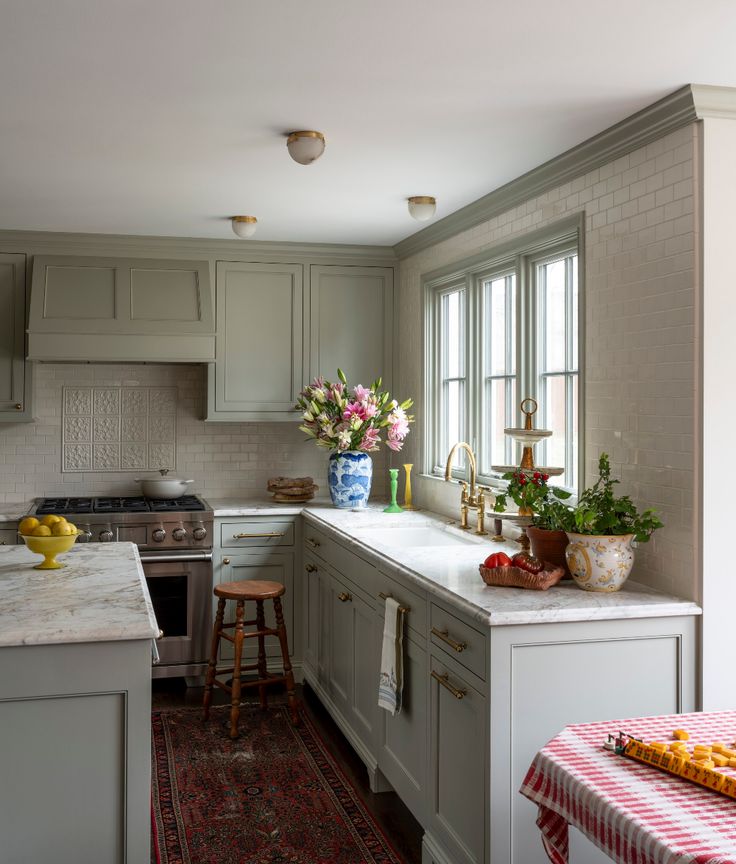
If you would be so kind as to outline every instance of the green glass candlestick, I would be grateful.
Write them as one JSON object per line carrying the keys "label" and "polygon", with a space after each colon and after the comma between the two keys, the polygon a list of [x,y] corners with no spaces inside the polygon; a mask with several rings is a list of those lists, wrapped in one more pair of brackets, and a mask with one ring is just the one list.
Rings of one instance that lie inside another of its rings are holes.
{"label": "green glass candlestick", "polygon": [[403,512],[402,507],[398,505],[397,500],[398,477],[399,469],[397,468],[390,468],[389,471],[390,476],[391,498],[391,502],[388,507],[384,508],[384,513],[399,513]]}

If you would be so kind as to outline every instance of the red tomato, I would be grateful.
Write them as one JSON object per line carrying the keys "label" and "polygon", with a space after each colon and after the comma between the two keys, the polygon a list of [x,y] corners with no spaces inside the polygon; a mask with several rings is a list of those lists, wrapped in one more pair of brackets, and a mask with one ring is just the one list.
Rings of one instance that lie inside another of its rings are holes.
{"label": "red tomato", "polygon": [[490,555],[485,559],[484,564],[485,568],[506,567],[511,566],[512,562],[511,558],[505,552],[498,552]]}
{"label": "red tomato", "polygon": [[540,572],[544,569],[544,563],[532,555],[526,553],[520,552],[513,557],[513,565],[532,574],[536,574]]}

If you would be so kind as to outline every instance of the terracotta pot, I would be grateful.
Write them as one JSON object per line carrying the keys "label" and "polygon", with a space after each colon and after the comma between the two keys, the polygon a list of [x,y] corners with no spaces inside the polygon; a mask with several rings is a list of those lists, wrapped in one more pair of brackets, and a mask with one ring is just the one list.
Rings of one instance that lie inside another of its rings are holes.
{"label": "terracotta pot", "polygon": [[567,562],[565,551],[569,542],[566,532],[559,530],[549,530],[528,525],[526,532],[531,544],[531,551],[533,555],[543,561],[547,561],[563,568],[565,574],[563,578],[572,578]]}

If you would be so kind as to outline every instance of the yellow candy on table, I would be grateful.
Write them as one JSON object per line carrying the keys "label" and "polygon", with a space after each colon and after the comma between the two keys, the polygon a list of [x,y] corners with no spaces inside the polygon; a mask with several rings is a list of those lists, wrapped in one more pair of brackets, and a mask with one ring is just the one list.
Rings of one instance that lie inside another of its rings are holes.
{"label": "yellow candy on table", "polygon": [[651,748],[656,750],[660,752],[664,752],[668,749],[667,745],[663,742],[656,741],[652,741],[649,745]]}
{"label": "yellow candy on table", "polygon": [[675,729],[673,733],[673,737],[678,740],[685,741],[689,740],[690,737],[688,732],[683,729]]}
{"label": "yellow candy on table", "polygon": [[728,766],[732,768],[736,768],[736,757],[729,757],[728,764]]}
{"label": "yellow candy on table", "polygon": [[728,757],[716,752],[714,752],[711,757],[711,759],[716,767],[724,767],[728,765],[729,761]]}
{"label": "yellow candy on table", "polygon": [[670,744],[669,747],[670,751],[674,752],[678,752],[686,749],[686,744],[681,741],[677,741]]}

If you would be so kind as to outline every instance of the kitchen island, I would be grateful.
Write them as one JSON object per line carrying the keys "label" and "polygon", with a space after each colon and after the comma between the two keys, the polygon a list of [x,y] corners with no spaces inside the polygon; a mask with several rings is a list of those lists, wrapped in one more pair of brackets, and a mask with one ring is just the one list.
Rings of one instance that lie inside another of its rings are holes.
{"label": "kitchen island", "polygon": [[51,861],[60,864],[101,861],[111,864],[148,864],[150,857],[150,694],[152,641],[159,633],[136,546],[130,543],[82,544],[59,556],[64,569],[41,571],[32,568],[41,559],[22,546],[0,547],[0,766],[0,832],[3,864]]}

